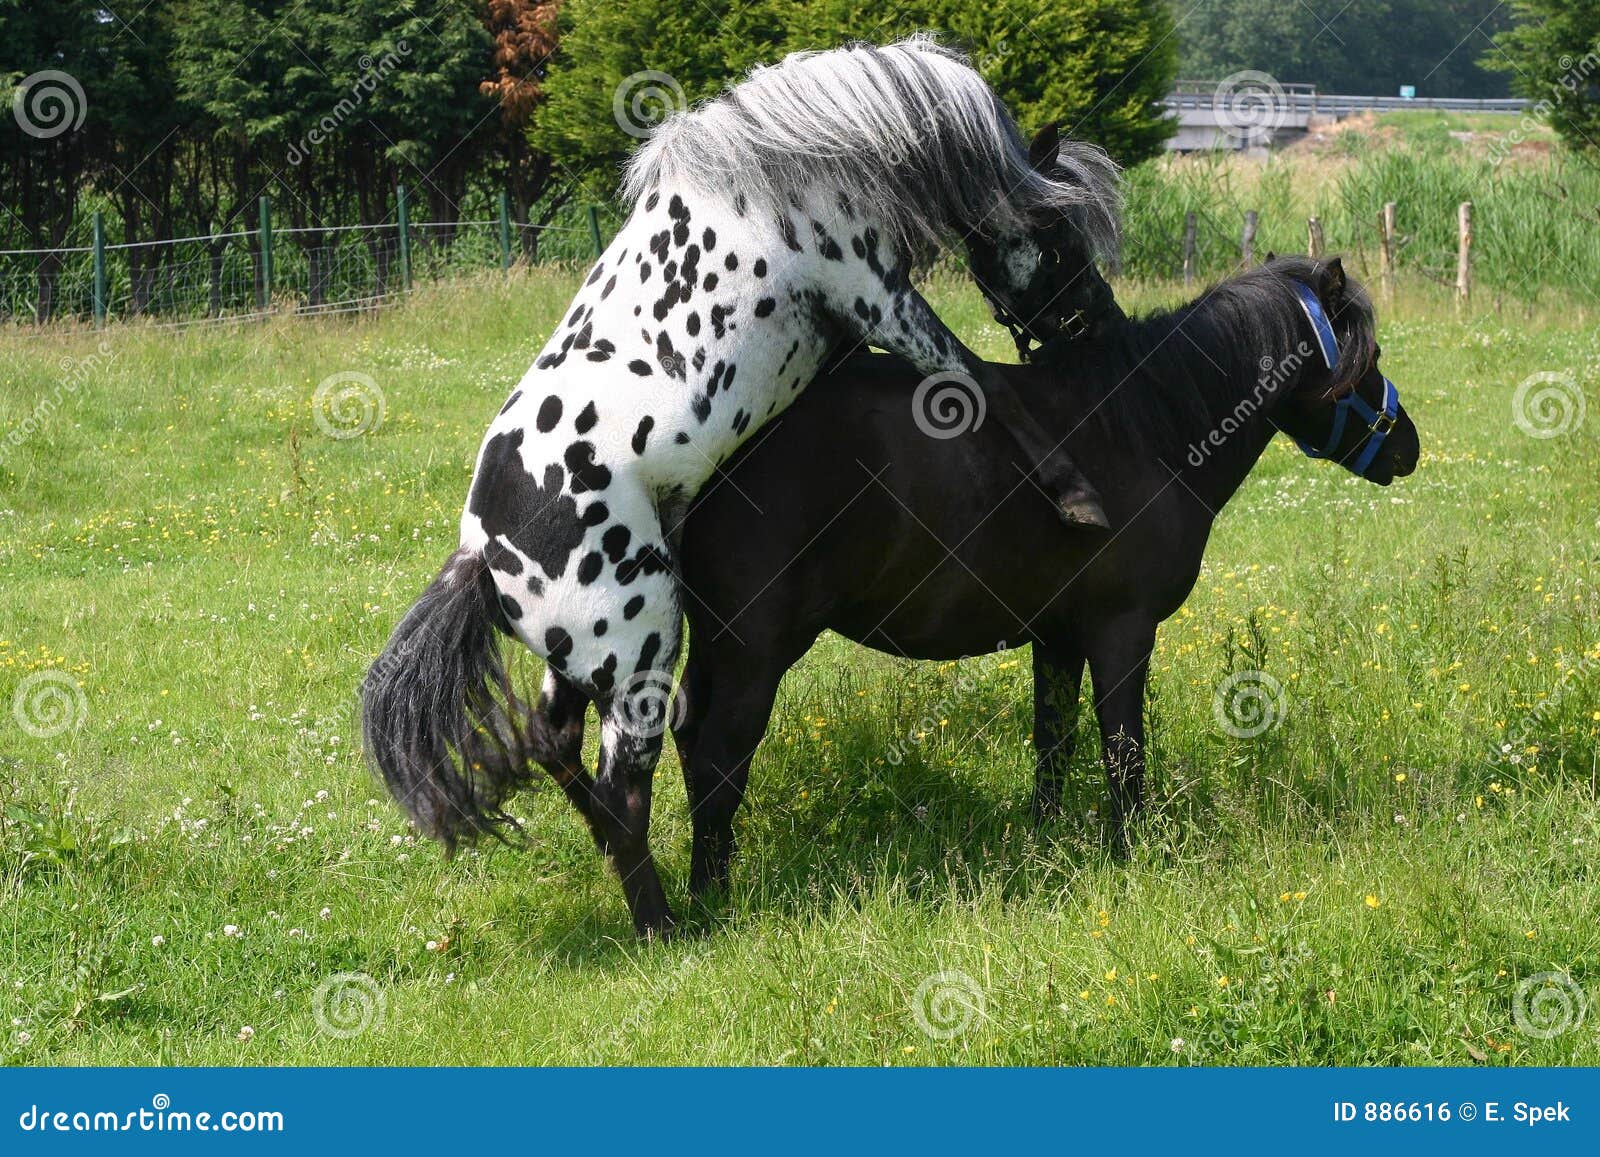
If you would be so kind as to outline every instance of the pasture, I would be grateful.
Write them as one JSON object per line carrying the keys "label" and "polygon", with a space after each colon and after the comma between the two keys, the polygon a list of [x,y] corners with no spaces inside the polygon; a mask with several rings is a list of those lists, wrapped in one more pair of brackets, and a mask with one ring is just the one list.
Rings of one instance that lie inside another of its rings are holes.
{"label": "pasture", "polygon": [[[423,289],[392,310],[354,320],[293,320],[175,332],[142,326],[0,338],[0,429],[31,431],[5,449],[0,488],[0,1062],[32,1064],[730,1063],[735,1064],[1600,1064],[1600,1009],[1580,1014],[1600,990],[1596,669],[1600,664],[1599,415],[1553,437],[1532,437],[1515,422],[1514,395],[1530,374],[1564,375],[1594,399],[1600,348],[1592,301],[1453,314],[1445,298],[1420,283],[1379,314],[1384,361],[1423,437],[1420,469],[1389,490],[1371,486],[1278,440],[1218,524],[1201,583],[1158,640],[1150,703],[1153,807],[1126,865],[1100,851],[1098,744],[1082,744],[1061,823],[1032,831],[1027,656],[910,665],[827,637],[787,680],[751,780],[730,896],[677,942],[642,946],[584,828],[552,785],[516,800],[532,846],[444,858],[414,837],[362,764],[353,718],[357,684],[391,627],[448,554],[481,431],[562,313],[582,272],[544,269]],[[1264,670],[1283,687],[1281,719],[1253,739],[1219,729],[1213,695],[1230,673]],[[683,788],[670,742],[660,768],[652,843],[680,912],[689,855]],[[319,382],[344,371],[368,375],[385,403],[358,437],[329,437],[311,400]],[[1009,358],[1010,342],[964,283],[934,282],[934,304],[987,357]],[[1518,990],[1567,1007],[1566,1029],[1516,1008]],[[1176,301],[1172,286],[1121,286],[1131,308]],[[31,718],[28,691],[52,690],[66,717]]]}

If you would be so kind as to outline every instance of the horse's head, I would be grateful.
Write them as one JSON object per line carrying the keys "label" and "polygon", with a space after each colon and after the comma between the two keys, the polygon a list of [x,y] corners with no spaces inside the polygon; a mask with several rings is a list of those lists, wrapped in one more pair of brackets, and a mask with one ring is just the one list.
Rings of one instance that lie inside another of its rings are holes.
{"label": "horse's head", "polygon": [[1415,471],[1421,447],[1416,427],[1400,403],[1398,391],[1379,368],[1381,350],[1374,337],[1371,310],[1363,291],[1348,280],[1339,259],[1317,264],[1308,276],[1290,281],[1316,343],[1310,366],[1303,369],[1297,386],[1271,413],[1272,424],[1295,439],[1307,456],[1332,459],[1359,476],[1382,486]]}
{"label": "horse's head", "polygon": [[1103,152],[1090,146],[1063,141],[1054,122],[1036,134],[1028,150],[1032,170],[1046,188],[1075,190],[1069,197],[1042,198],[1043,204],[1019,227],[983,223],[966,239],[970,267],[998,321],[1010,329],[1021,356],[1028,357],[1028,340],[1042,344],[1058,336],[1093,336],[1104,324],[1124,317],[1094,260],[1115,250],[1119,228],[1116,166]]}

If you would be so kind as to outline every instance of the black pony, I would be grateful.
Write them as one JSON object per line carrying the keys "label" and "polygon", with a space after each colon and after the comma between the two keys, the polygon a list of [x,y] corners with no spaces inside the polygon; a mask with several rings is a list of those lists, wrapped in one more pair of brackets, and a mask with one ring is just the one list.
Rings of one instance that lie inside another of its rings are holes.
{"label": "black pony", "polygon": [[1054,814],[1071,757],[1083,667],[1091,670],[1118,845],[1143,797],[1143,706],[1146,674],[1157,625],[1181,607],[1195,582],[1213,521],[1279,430],[1381,486],[1413,471],[1419,452],[1417,432],[1379,368],[1371,306],[1338,262],[1282,257],[1222,283],[1181,309],[1120,325],[1054,359],[1048,346],[1035,366],[1007,370],[1029,407],[1101,484],[1114,535],[1063,527],[1000,435],[983,428],[944,442],[927,437],[903,400],[914,371],[886,355],[854,358],[818,382],[770,435],[747,448],[707,488],[687,521],[682,559],[691,637],[676,735],[692,812],[694,835],[690,888],[698,896],[727,879],[733,820],[781,678],[825,628],[898,657],[948,659],[1031,643],[1035,681],[1036,818]]}
{"label": "black pony", "polygon": [[[697,897],[727,879],[733,822],[782,677],[825,628],[898,656],[943,660],[1031,643],[1035,677],[1036,815],[1058,809],[1084,664],[1092,673],[1118,843],[1142,798],[1144,685],[1157,624],[1178,610],[1193,586],[1213,520],[1279,430],[1383,486],[1415,469],[1417,433],[1379,369],[1371,305],[1338,263],[1284,257],[1223,282],[1186,307],[1144,319],[1114,321],[1086,340],[1045,345],[1031,366],[998,366],[1034,415],[1098,479],[1115,534],[1065,526],[1002,430],[990,422],[952,438],[909,399],[919,374],[906,362],[882,355],[853,358],[818,379],[790,409],[708,481],[682,526],[681,571],[691,632],[689,658],[670,715],[691,802],[694,836],[690,888]],[[531,710],[515,697],[487,625],[427,693],[443,702],[471,687],[483,696],[472,744],[544,767],[584,815],[599,805],[581,758],[584,707],[544,698]],[[670,932],[674,920],[660,889],[625,888],[635,926],[642,936]],[[456,612],[474,622],[492,622],[488,604]]]}

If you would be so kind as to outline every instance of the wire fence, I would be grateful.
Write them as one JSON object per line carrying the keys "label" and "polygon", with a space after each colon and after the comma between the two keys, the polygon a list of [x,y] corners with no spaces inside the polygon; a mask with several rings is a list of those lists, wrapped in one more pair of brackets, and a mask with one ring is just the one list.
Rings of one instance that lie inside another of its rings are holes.
{"label": "wire fence", "polygon": [[398,190],[396,220],[382,224],[327,227],[277,227],[268,198],[261,198],[257,228],[156,241],[107,242],[102,214],[89,214],[73,244],[42,250],[0,250],[0,327],[139,319],[182,325],[217,319],[246,319],[277,312],[322,313],[347,312],[379,306],[422,280],[440,280],[471,271],[529,263],[594,260],[602,246],[599,206],[587,206],[574,224],[531,224],[512,220],[504,197],[495,218],[447,222],[410,221],[403,190]]}

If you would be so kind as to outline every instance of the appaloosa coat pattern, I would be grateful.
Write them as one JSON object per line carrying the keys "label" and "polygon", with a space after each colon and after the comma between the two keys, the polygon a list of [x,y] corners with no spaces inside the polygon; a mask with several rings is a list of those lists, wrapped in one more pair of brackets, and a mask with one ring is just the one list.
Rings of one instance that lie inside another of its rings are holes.
{"label": "appaloosa coat pattern", "polygon": [[[752,433],[790,404],[840,345],[867,342],[903,355],[923,373],[970,373],[984,386],[988,406],[1063,505],[1098,506],[1092,490],[1022,411],[1007,383],[967,350],[914,289],[909,275],[942,242],[971,232],[1001,257],[985,290],[996,302],[1025,287],[1042,259],[1030,231],[1076,222],[1093,253],[1115,237],[1115,170],[1100,151],[1072,144],[1036,167],[1000,102],[962,58],[922,37],[898,44],[797,55],[755,73],[715,101],[669,119],[633,157],[625,188],[632,212],[591,272],[562,322],[493,421],[482,444],[461,524],[460,549],[399,628],[365,688],[367,747],[391,788],[422,828],[452,844],[506,820],[498,805],[536,759],[559,781],[620,873],[640,931],[658,930],[670,917],[645,844],[652,774],[666,721],[682,613],[674,567],[674,532],[701,485]],[[547,662],[540,719],[523,720],[482,619],[512,633]],[[588,702],[601,716],[603,749],[592,780],[577,756]],[[750,511],[751,518],[783,517],[783,510]]]}

